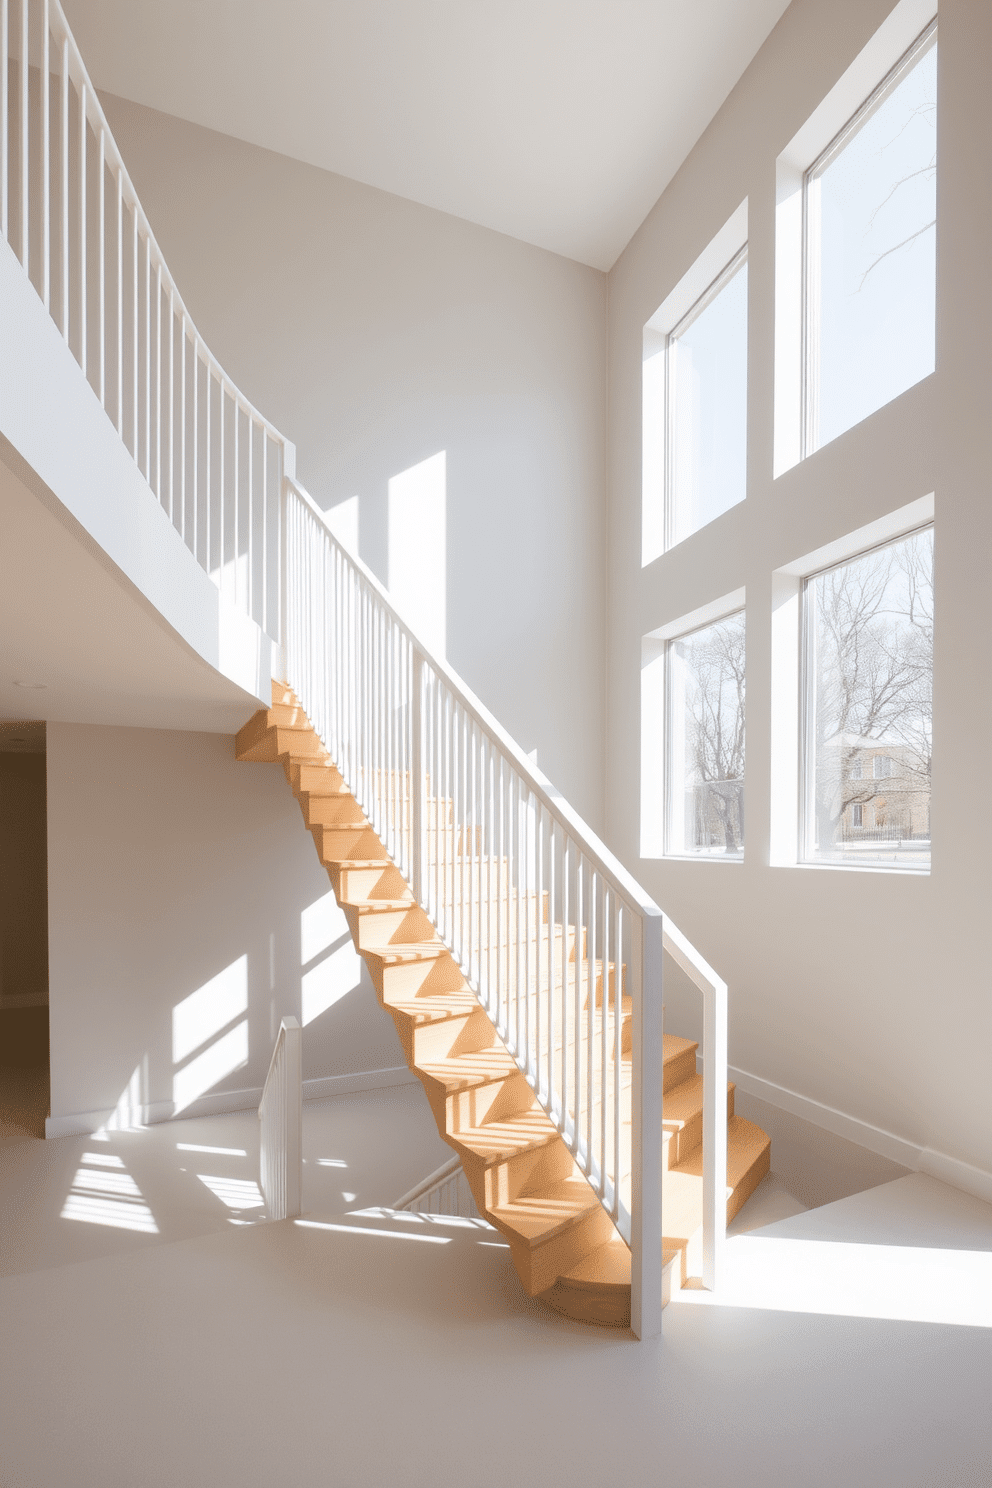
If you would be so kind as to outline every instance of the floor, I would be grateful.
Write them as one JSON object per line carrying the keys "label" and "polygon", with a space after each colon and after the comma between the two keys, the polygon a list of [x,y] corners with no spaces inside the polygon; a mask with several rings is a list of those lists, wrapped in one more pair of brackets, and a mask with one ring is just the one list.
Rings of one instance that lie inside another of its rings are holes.
{"label": "floor", "polygon": [[718,1295],[683,1294],[666,1310],[663,1338],[639,1345],[629,1335],[573,1325],[523,1296],[500,1236],[480,1224],[391,1213],[388,1205],[447,1156],[418,1086],[404,1086],[306,1107],[304,1220],[263,1223],[257,1186],[257,1119],[242,1114],[44,1143],[10,1131],[0,1136],[0,1488],[277,1488],[300,1485],[648,1485],[833,1488],[989,1487],[992,1469],[992,1208],[918,1174],[807,1212],[774,1174],[741,1213],[728,1244],[725,1286]]}

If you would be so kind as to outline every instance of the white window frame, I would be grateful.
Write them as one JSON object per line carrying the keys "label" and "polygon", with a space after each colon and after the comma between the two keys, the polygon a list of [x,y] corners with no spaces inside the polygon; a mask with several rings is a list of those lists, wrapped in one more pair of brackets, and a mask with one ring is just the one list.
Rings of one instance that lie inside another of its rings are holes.
{"label": "white window frame", "polygon": [[[665,449],[664,470],[664,550],[667,552],[703,528],[695,528],[679,536],[676,532],[675,493],[675,409],[677,381],[673,365],[677,355],[677,342],[748,263],[748,244],[746,240],[743,245],[725,265],[676,325],[667,333],[665,341],[664,434]],[[747,379],[745,375],[745,399],[747,395]]]}
{"label": "white window frame", "polygon": [[931,20],[803,174],[802,185],[802,339],[801,432],[800,460],[819,449],[819,376],[820,304],[820,180],[829,166],[923,56],[937,41],[938,16]]}
{"label": "white window frame", "polygon": [[670,551],[668,516],[668,461],[669,457],[667,343],[670,334],[684,324],[698,302],[705,296],[748,241],[748,201],[745,197],[713,238],[706,244],[643,327],[642,383],[641,568],[646,567]]}
{"label": "white window frame", "polygon": [[800,865],[808,867],[825,867],[847,871],[927,873],[931,870],[918,864],[866,863],[827,863],[815,856],[815,830],[811,831],[815,807],[815,770],[812,766],[812,722],[815,667],[811,665],[812,628],[810,614],[810,593],[813,582],[825,574],[847,566],[870,553],[882,551],[934,527],[932,518],[880,542],[876,542],[852,551],[836,561],[813,569],[802,576],[799,589],[799,718],[798,722],[799,754],[798,780],[799,786],[798,818],[799,834],[798,859]]}

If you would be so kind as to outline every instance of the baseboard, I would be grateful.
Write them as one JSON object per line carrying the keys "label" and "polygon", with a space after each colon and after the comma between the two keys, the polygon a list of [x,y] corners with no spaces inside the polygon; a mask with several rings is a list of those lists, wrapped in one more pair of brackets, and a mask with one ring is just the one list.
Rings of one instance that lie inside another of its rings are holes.
{"label": "baseboard", "polygon": [[[45,1138],[89,1134],[102,1129],[126,1129],[180,1119],[226,1114],[257,1108],[262,1094],[261,1086],[204,1095],[177,1112],[172,1101],[145,1103],[123,1117],[117,1108],[79,1112],[46,1118]],[[311,1079],[303,1081],[303,1098],[305,1102],[324,1100],[337,1096],[407,1084],[415,1081],[416,1077],[406,1066]]]}
{"label": "baseboard", "polygon": [[[907,1168],[924,1173],[987,1202],[992,1203],[992,1173],[927,1147],[920,1146],[865,1121],[736,1067],[728,1066],[728,1075],[740,1090]],[[697,1059],[698,1068],[702,1069],[702,1061]]]}

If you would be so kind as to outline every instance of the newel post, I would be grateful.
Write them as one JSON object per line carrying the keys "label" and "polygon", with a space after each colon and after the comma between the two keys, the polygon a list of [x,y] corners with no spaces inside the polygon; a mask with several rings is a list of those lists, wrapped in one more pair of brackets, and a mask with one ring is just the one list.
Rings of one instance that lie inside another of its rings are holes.
{"label": "newel post", "polygon": [[634,996],[632,1038],[632,1081],[631,1328],[639,1340],[659,1336],[662,1326],[662,1222],[663,1016],[662,999],[664,918],[660,911],[642,913],[633,946]]}

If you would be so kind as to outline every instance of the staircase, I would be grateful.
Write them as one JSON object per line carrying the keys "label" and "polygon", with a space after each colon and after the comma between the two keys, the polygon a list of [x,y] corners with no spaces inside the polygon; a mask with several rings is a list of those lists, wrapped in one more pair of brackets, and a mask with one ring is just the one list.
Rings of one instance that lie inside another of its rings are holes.
{"label": "staircase", "polygon": [[[440,1133],[459,1157],[479,1211],[508,1240],[513,1263],[526,1291],[579,1322],[628,1327],[631,1315],[631,1253],[447,948],[355,800],[290,689],[273,684],[273,707],[256,714],[236,737],[237,760],[282,763],[381,1002],[392,1016],[409,1066],[421,1079]],[[701,1271],[703,1079],[696,1071],[696,1042],[664,1035],[663,1244],[666,1288],[697,1280]],[[477,853],[471,835],[454,827],[449,801],[430,801],[435,826],[431,854],[450,855],[446,879],[453,899],[469,879],[475,893],[504,904],[516,896],[504,864],[493,870]],[[733,1084],[728,1087],[727,1220],[734,1216],[769,1169],[770,1141],[761,1130],[733,1113]],[[607,1030],[606,1046],[621,1051],[623,1178],[629,1184],[630,1124],[630,998],[620,998],[621,1028]],[[583,1011],[600,1025],[614,1013],[602,995],[604,980],[614,983],[616,966],[585,960],[583,984],[590,989]],[[551,948],[560,979],[563,962],[585,956],[579,937],[572,931]],[[530,896],[536,942],[547,941],[546,909],[539,894]],[[565,1029],[555,1054],[567,1066],[575,1056],[575,1041]],[[408,811],[409,791],[394,791],[395,811]]]}
{"label": "staircase", "polygon": [[[716,1286],[725,1223],[768,1166],[768,1139],[724,1110],[727,1061],[727,986],[442,658],[433,657],[397,612],[379,580],[335,539],[320,508],[295,480],[295,448],[240,391],[202,339],[161,254],[57,0],[0,6],[6,65],[0,107],[0,289],[16,283],[23,321],[10,343],[28,345],[37,292],[49,364],[95,415],[112,479],[91,481],[72,509],[98,544],[184,636],[192,562],[221,592],[195,636],[209,665],[238,656],[238,680],[262,700],[259,678],[278,674],[273,700],[239,735],[239,758],[282,761],[355,939],[482,1213],[506,1236],[525,1289],[575,1318],[629,1326],[642,1339],[660,1331],[664,1273]],[[666,952],[703,995],[704,1075],[695,1075],[696,1046],[662,1037],[662,981]],[[74,462],[56,440],[61,463],[50,472],[57,496]],[[29,399],[20,410],[26,440],[39,423]],[[40,475],[49,452],[29,443]]]}

